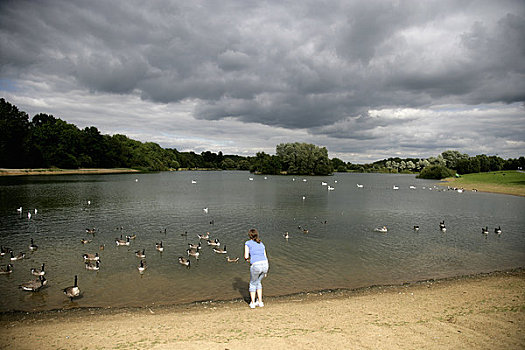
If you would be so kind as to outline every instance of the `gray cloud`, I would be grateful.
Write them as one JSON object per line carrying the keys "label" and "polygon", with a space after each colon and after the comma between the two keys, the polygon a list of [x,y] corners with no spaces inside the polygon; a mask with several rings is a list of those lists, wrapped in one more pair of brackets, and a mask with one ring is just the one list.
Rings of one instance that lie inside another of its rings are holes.
{"label": "gray cloud", "polygon": [[[495,138],[513,154],[521,139],[515,132],[524,128],[522,103],[525,99],[525,3],[518,1],[425,1],[331,1],[327,2],[235,1],[184,2],[162,1],[145,2],[137,1],[88,2],[82,1],[18,1],[0,2],[0,79],[15,82],[19,92],[9,95],[27,104],[20,108],[35,109],[39,104],[25,95],[47,96],[47,104],[56,97],[82,99],[86,93],[119,103],[123,109],[161,105],[192,106],[184,112],[201,126],[210,125],[207,136],[212,133],[212,126],[234,125],[250,129],[261,126],[268,132],[264,139],[275,130],[283,137],[294,137],[327,145],[335,152],[357,154],[359,150],[373,150],[377,156],[386,152],[442,150],[450,146],[470,147],[475,139],[488,134],[485,128],[491,126]],[[441,123],[457,124],[457,118],[466,118],[470,124],[461,126],[475,131],[464,133],[444,132],[442,125],[432,123],[433,130],[418,133],[417,128],[430,122],[418,116],[402,119],[391,117],[395,110],[431,111],[431,116],[441,105],[453,105],[466,110],[486,108],[492,111],[492,124],[457,112],[440,114]],[[143,127],[149,121],[161,129],[172,129],[183,117],[179,114],[164,114],[157,119],[146,113],[135,117]],[[514,127],[504,125],[502,116],[495,112],[500,108],[514,116]],[[115,124],[129,125],[125,118],[131,112],[117,113],[110,109]],[[79,119],[92,117],[78,108],[70,109],[64,102],[63,107]],[[199,133],[186,129],[169,133],[175,135]],[[209,146],[231,145],[223,140]],[[99,128],[103,129],[108,121],[100,120]],[[163,145],[169,145],[168,137],[163,137]],[[155,136],[155,129],[143,135]],[[63,115],[57,108],[53,114]]]}

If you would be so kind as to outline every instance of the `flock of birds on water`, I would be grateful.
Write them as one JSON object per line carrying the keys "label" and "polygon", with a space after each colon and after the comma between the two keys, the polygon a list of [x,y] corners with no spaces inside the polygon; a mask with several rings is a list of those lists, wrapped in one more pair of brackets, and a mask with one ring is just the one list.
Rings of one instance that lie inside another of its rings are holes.
{"label": "flock of birds on water", "polygon": [[[204,234],[198,234],[198,243],[188,243],[188,248],[186,249],[187,257],[179,256],[178,259],[179,264],[189,269],[191,266],[191,258],[198,260],[202,249],[202,241],[212,248],[214,253],[227,255],[226,244],[221,248],[221,243],[218,238],[210,239],[210,231]],[[22,291],[37,292],[47,285],[45,265],[44,262],[39,269],[34,267],[30,268],[30,275],[37,277],[18,286]],[[4,266],[0,266],[0,275],[9,275],[14,271],[14,267],[13,263],[26,257],[25,253],[21,252],[16,255],[13,250],[2,245],[0,248],[0,258],[8,256],[11,262]],[[97,271],[100,269],[101,261],[99,253],[85,253],[82,256],[86,270]],[[61,289],[65,296],[71,300],[81,296],[81,291],[78,285],[78,275],[74,275],[74,284]],[[137,269],[142,275],[147,268],[145,247],[134,252],[135,256],[140,259]],[[130,246],[132,240],[135,240],[137,234],[126,235],[125,239],[121,233],[120,237],[115,238],[115,242],[116,246]],[[448,187],[446,189],[435,186],[427,189],[441,191],[452,190],[462,193],[465,189]],[[31,253],[38,251],[38,247],[32,237],[28,248]],[[155,242],[155,250],[161,253],[164,251],[163,241]],[[382,233],[388,233],[387,226],[375,227],[374,231]],[[37,215],[39,210],[35,209],[27,212],[27,217],[30,221],[33,215]],[[226,256],[227,263],[238,263],[239,257],[233,258]],[[93,228],[87,228],[85,233],[95,236],[97,229]],[[326,182],[322,181],[321,185],[326,186],[328,191],[334,191],[335,187],[331,186]],[[442,232],[446,232],[446,226],[444,221],[439,222],[439,228]],[[484,236],[489,234],[488,226],[481,228],[481,232]],[[83,245],[89,244],[93,241],[84,238],[79,241]],[[502,235],[502,230],[499,225],[493,232],[498,235]],[[298,225],[298,229],[307,234],[309,230]],[[16,209],[19,215],[22,216],[24,208],[20,207]],[[283,236],[287,241],[290,237],[289,232],[285,232]],[[360,189],[364,188],[364,185],[359,183],[355,186]],[[202,211],[207,215],[209,210],[206,206]],[[413,231],[419,231],[419,226],[413,226]],[[399,186],[393,185],[392,190],[399,190]],[[105,249],[105,244],[98,247],[101,251]],[[409,189],[413,190],[417,187],[410,185]],[[191,183],[196,184],[198,180],[192,180]],[[116,230],[122,230],[124,227],[117,227]],[[254,181],[253,177],[249,177],[249,181]],[[306,196],[302,196],[302,201],[306,200]],[[180,236],[187,236],[187,231]],[[88,200],[86,204],[91,205],[91,201]],[[209,224],[214,224],[213,219]],[[307,182],[307,178],[301,181]],[[291,181],[296,181],[295,177]],[[268,179],[265,175],[264,180]],[[471,191],[478,192],[475,189]],[[333,183],[337,183],[336,179]]]}

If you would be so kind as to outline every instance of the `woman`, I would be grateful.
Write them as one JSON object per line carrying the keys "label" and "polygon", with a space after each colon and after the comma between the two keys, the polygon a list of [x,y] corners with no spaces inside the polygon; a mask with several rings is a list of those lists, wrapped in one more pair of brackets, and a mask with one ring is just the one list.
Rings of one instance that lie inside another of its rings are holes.
{"label": "woman", "polygon": [[[250,308],[255,308],[256,306],[263,307],[264,305],[262,297],[262,287],[261,280],[266,276],[269,266],[264,245],[260,240],[258,231],[255,229],[250,229],[248,233],[250,239],[245,244],[244,257],[246,261],[250,260],[250,279],[249,290],[251,299]],[[256,294],[257,296],[257,303],[256,300]]]}

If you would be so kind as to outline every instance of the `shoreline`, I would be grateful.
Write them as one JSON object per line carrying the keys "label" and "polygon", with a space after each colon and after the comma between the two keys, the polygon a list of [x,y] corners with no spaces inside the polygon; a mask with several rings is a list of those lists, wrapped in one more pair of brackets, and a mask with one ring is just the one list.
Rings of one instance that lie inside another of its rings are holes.
{"label": "shoreline", "polygon": [[79,308],[31,313],[13,312],[0,314],[0,326],[4,334],[0,341],[0,348],[85,348],[89,349],[106,348],[135,349],[140,348],[163,349],[177,348],[200,349],[204,348],[223,349],[242,349],[248,343],[255,342],[261,350],[292,347],[317,349],[330,344],[330,348],[344,349],[353,344],[352,348],[380,348],[397,349],[412,348],[443,349],[452,347],[497,349],[522,348],[525,344],[525,268],[390,285],[373,286],[350,290],[331,290],[307,292],[284,296],[265,298],[265,307],[251,310],[242,298],[232,300],[195,302],[183,305],[133,308]]}
{"label": "shoreline", "polygon": [[92,168],[70,169],[54,169],[50,168],[34,169],[14,169],[0,168],[0,176],[16,176],[49,175],[65,175],[82,174],[80,175],[89,174],[108,174],[131,173],[137,173],[141,171],[135,169],[125,168]]}

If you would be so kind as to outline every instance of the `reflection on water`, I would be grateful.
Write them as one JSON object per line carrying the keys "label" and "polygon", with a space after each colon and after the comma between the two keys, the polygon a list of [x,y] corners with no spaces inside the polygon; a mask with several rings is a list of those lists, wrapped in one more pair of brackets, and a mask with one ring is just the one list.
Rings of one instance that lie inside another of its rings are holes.
{"label": "reflection on water", "polygon": [[[416,179],[411,175],[351,174],[322,177],[255,176],[245,172],[165,172],[153,174],[82,175],[0,178],[0,244],[27,254],[25,259],[13,262],[14,273],[0,276],[0,310],[43,310],[60,308],[93,306],[106,307],[159,305],[215,299],[248,298],[249,269],[242,257],[248,228],[257,227],[267,247],[271,270],[263,283],[266,295],[280,295],[310,290],[333,288],[354,288],[377,284],[395,283],[520,267],[525,264],[525,216],[525,198],[483,193],[443,191],[434,187],[434,182]],[[193,258],[190,270],[178,263],[178,256],[185,256],[188,243],[199,243],[198,235],[207,232],[226,246],[230,258],[241,257],[239,263],[228,263],[225,255],[217,254],[203,240],[199,260]],[[45,262],[48,285],[36,293],[20,291],[19,284],[36,278],[29,273],[32,267],[39,268]],[[100,253],[100,271],[86,271],[82,255],[86,253]],[[73,284],[75,274],[83,296],[70,302],[61,290]],[[134,252],[145,249],[147,270],[141,275],[138,271],[140,260]],[[115,242],[120,236],[137,235],[128,246],[117,246]],[[31,253],[28,248],[32,237],[39,248]],[[163,241],[164,252],[157,252],[154,244]],[[388,233],[375,232],[375,227],[388,226]],[[441,232],[438,223],[444,219],[448,231]],[[481,227],[489,226],[489,235],[481,235]],[[499,225],[504,232],[499,236],[493,232]],[[5,255],[0,261],[4,266],[11,261]],[[94,235],[86,232],[87,228],[97,228]],[[420,231],[413,231],[413,225],[419,225]],[[335,188],[332,192],[322,182]],[[92,241],[82,245],[82,238]]]}

